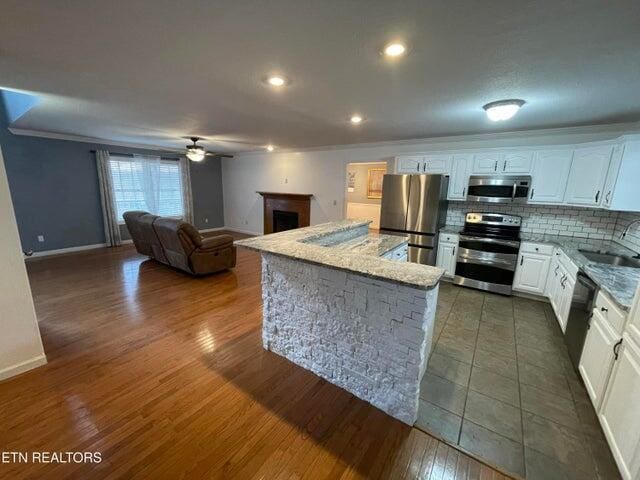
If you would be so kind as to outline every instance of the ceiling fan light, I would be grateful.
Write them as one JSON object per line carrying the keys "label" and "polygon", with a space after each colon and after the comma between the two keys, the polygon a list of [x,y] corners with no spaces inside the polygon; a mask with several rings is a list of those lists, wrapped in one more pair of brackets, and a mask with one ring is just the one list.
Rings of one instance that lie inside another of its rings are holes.
{"label": "ceiling fan light", "polygon": [[188,159],[195,162],[199,162],[205,159],[205,151],[203,147],[196,145],[187,147],[186,155]]}
{"label": "ceiling fan light", "polygon": [[489,103],[483,106],[488,118],[492,121],[503,121],[512,118],[525,103],[523,100],[517,99],[511,100],[503,100]]}

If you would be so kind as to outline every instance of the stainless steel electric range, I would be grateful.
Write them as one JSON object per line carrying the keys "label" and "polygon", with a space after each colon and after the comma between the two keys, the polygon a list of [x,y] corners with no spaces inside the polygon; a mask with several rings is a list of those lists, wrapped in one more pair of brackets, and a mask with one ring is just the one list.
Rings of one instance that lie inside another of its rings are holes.
{"label": "stainless steel electric range", "polygon": [[464,227],[459,236],[459,246],[453,283],[464,286],[506,295],[511,295],[513,281],[520,245],[520,238],[521,216],[492,213],[481,213],[471,212],[466,215]]}

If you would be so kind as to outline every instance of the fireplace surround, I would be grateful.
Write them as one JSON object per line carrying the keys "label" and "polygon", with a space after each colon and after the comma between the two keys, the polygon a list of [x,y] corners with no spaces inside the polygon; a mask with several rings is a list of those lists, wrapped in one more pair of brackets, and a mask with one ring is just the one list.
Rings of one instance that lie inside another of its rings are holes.
{"label": "fireplace surround", "polygon": [[310,225],[310,200],[313,195],[309,194],[267,192],[259,191],[258,193],[263,197],[264,225],[264,234],[266,234],[298,228],[305,227]]}

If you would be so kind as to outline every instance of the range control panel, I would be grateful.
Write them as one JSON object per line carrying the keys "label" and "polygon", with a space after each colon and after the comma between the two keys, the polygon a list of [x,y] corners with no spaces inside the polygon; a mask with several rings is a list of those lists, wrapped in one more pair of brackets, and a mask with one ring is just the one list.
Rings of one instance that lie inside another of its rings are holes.
{"label": "range control panel", "polygon": [[499,225],[514,226],[519,227],[521,224],[521,217],[516,215],[512,215],[493,213],[485,213],[471,212],[466,214],[465,222],[469,223],[480,224]]}

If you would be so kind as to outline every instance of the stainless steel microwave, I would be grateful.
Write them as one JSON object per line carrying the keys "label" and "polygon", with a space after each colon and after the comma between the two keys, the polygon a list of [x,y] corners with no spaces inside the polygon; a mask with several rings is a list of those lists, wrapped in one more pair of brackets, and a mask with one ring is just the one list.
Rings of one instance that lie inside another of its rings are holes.
{"label": "stainless steel microwave", "polygon": [[526,203],[529,193],[531,181],[531,176],[470,176],[467,194],[467,201],[498,203]]}

